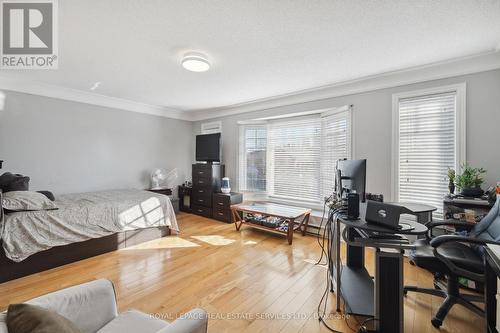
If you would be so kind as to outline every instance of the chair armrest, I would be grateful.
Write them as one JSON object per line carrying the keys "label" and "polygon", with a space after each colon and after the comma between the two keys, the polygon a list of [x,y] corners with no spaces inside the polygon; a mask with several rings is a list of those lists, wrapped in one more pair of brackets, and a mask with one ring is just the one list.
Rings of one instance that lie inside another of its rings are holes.
{"label": "chair armrest", "polygon": [[443,236],[438,236],[434,238],[430,241],[430,245],[436,248],[445,243],[450,242],[464,242],[472,244],[482,245],[491,244],[500,245],[500,242],[496,241],[491,241],[478,238],[469,237],[454,235],[441,235]]}
{"label": "chair armrest", "polygon": [[434,248],[433,252],[435,256],[441,260],[448,268],[452,272],[458,276],[460,276],[475,280],[475,281],[484,282],[484,273],[478,273],[462,268],[454,263],[448,256],[442,254],[439,250],[440,246],[446,243],[453,242],[466,243],[480,245],[493,244],[500,245],[500,242],[481,239],[456,235],[444,235],[433,238],[430,242],[430,245]]}
{"label": "chair armrest", "polygon": [[186,313],[166,327],[156,332],[157,333],[206,333],[208,324],[208,315],[206,311],[202,309],[197,308],[190,311]]}
{"label": "chair armrest", "polygon": [[112,282],[105,279],[100,279],[53,292],[28,301],[26,303],[40,306],[47,309],[54,311],[72,321],[82,333],[93,333],[97,331],[117,316],[117,308],[115,292]]}
{"label": "chair armrest", "polygon": [[451,226],[468,228],[469,230],[473,228],[476,224],[462,221],[450,220],[446,220],[444,221],[436,221],[428,222],[426,225],[428,229],[433,229],[434,227],[441,226]]}

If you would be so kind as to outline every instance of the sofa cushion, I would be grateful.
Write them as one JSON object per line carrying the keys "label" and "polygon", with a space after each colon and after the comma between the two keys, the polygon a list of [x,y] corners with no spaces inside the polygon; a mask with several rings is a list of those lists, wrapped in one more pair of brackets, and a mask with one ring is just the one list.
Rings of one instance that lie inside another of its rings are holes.
{"label": "sofa cushion", "polygon": [[145,333],[154,333],[170,324],[162,320],[153,317],[147,314],[134,310],[130,310],[120,314],[96,333],[138,333],[136,332]]}
{"label": "sofa cushion", "polygon": [[105,279],[100,279],[59,290],[27,301],[26,303],[37,305],[56,312],[73,322],[79,329],[83,333],[95,333],[118,315],[117,311],[115,293],[112,282]]}
{"label": "sofa cushion", "polygon": [[13,304],[8,306],[7,319],[7,325],[9,333],[80,333],[77,327],[70,321],[66,318],[54,312],[35,305],[23,304]]}
{"label": "sofa cushion", "polygon": [[7,325],[6,320],[7,316],[6,312],[2,312],[1,314],[0,312],[0,333],[8,333]]}

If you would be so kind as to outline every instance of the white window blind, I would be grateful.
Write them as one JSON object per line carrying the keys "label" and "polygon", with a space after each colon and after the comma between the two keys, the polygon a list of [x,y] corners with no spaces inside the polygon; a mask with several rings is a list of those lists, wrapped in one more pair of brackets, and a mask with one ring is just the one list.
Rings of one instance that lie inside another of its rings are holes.
{"label": "white window blind", "polygon": [[241,127],[240,138],[239,176],[239,186],[240,190],[245,191],[259,192],[266,191],[266,158],[267,136],[267,125],[246,125]]}
{"label": "white window blind", "polygon": [[438,215],[442,213],[442,197],[448,192],[447,169],[452,168],[457,169],[456,125],[457,109],[457,92],[451,92],[399,99],[398,107],[399,113],[399,150],[398,201],[419,202],[432,205],[438,208]]}
{"label": "white window blind", "polygon": [[268,127],[268,158],[267,162],[268,176],[268,191],[270,196],[280,198],[314,202],[321,202],[320,169],[321,143],[321,119],[317,116],[315,117],[300,118],[271,122]]}
{"label": "white window blind", "polygon": [[243,191],[264,192],[271,201],[297,203],[299,202],[310,207],[321,207],[324,196],[330,196],[334,188],[335,180],[335,169],[338,159],[351,158],[351,107],[345,107],[321,113],[314,113],[286,118],[259,120],[255,123],[241,124],[240,129],[239,172],[239,189]]}
{"label": "white window blind", "polygon": [[333,192],[335,185],[335,170],[336,164],[339,159],[347,159],[351,158],[351,121],[350,110],[338,112],[337,113],[325,114],[322,118],[322,140],[321,161],[322,197],[329,197]]}

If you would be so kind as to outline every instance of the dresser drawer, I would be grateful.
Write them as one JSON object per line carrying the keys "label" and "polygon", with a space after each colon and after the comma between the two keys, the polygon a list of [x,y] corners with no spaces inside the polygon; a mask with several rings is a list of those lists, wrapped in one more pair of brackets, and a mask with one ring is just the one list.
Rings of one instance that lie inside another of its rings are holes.
{"label": "dresser drawer", "polygon": [[199,177],[193,177],[193,186],[212,186],[212,178],[210,177],[203,178]]}
{"label": "dresser drawer", "polygon": [[[195,188],[193,192],[193,204],[194,204],[207,207],[212,207],[212,193],[210,192],[205,188]],[[201,192],[198,191],[203,191]]]}
{"label": "dresser drawer", "polygon": [[212,209],[209,207],[202,206],[194,204],[192,206],[192,212],[197,215],[199,215],[210,218],[212,217]]}
{"label": "dresser drawer", "polygon": [[223,208],[229,210],[231,205],[237,204],[241,203],[243,198],[242,194],[233,192],[229,193],[231,194],[218,193],[214,193],[213,196],[213,207],[218,207]]}
{"label": "dresser drawer", "polygon": [[213,197],[213,207],[215,208],[219,208],[228,210],[230,207],[231,203],[230,196],[217,194],[214,194]]}
{"label": "dresser drawer", "polygon": [[215,219],[229,223],[233,222],[232,221],[231,216],[231,211],[228,209],[220,207],[214,206],[213,209],[213,218]]}
{"label": "dresser drawer", "polygon": [[209,165],[195,165],[194,167],[193,165],[192,174],[193,178],[197,177],[200,178],[211,178],[212,176],[212,167]]}
{"label": "dresser drawer", "polygon": [[193,188],[192,193],[194,195],[201,195],[199,196],[206,195],[211,195],[213,192],[212,188],[209,186],[197,186]]}

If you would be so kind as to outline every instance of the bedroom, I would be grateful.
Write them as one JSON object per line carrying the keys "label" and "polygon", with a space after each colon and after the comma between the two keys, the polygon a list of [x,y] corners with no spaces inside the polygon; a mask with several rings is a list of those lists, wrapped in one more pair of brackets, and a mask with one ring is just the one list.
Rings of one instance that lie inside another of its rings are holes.
{"label": "bedroom", "polygon": [[[438,316],[444,297],[412,292],[388,300],[387,306],[377,306],[380,296],[372,291],[373,313],[361,316],[350,307],[347,293],[326,290],[335,279],[325,257],[347,263],[348,243],[339,240],[340,252],[331,247],[336,232],[332,207],[339,203],[324,202],[338,187],[338,159],[367,162],[350,186],[356,189],[362,218],[367,205],[380,198],[385,203],[418,203],[432,208],[433,213],[417,216],[438,222],[451,217],[483,223],[481,218],[498,206],[482,197],[466,203],[472,205],[448,216],[450,184],[458,196],[463,190],[467,171],[473,172],[481,188],[493,198],[500,181],[500,159],[497,148],[500,113],[500,0],[426,1],[252,1],[42,1],[39,7],[24,1],[2,1],[2,59],[0,71],[0,181],[2,192],[2,218],[0,260],[0,310],[73,286],[92,293],[92,288],[115,289],[109,299],[110,320],[81,320],[70,305],[51,305],[49,314],[65,317],[81,332],[109,332],[123,320],[129,323],[114,330],[124,332],[175,331],[166,324],[186,313],[194,315],[177,321],[179,332],[210,332],[327,332],[329,327],[345,333],[363,328],[383,332],[484,331],[487,324],[494,329],[496,302],[492,302],[484,274],[475,279],[462,272],[459,293],[471,293],[487,301],[453,305],[448,314]],[[403,277],[392,284],[433,288],[434,282],[451,283],[455,277],[436,275],[411,257],[423,235],[411,236],[399,259]],[[365,263],[376,290],[378,268],[375,247],[367,246]],[[398,309],[398,328],[387,328],[382,309]],[[220,138],[208,145],[213,156],[202,156],[200,139],[220,132]],[[0,333],[17,332],[6,328],[7,314],[0,314]],[[449,227],[438,226],[434,233],[457,237]],[[159,168],[162,190],[150,191]],[[455,180],[449,184],[448,170],[453,168]],[[43,59],[29,65],[28,59]]]}

